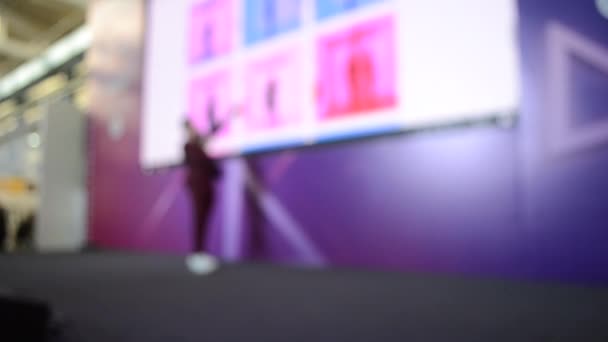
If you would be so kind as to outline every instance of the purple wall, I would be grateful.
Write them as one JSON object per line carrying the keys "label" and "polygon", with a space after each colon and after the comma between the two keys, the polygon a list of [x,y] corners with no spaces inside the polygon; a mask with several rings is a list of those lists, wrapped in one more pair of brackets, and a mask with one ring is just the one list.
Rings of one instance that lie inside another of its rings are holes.
{"label": "purple wall", "polygon": [[[552,154],[546,132],[558,101],[548,93],[551,78],[547,71],[546,23],[557,20],[599,45],[608,46],[608,21],[599,16],[592,1],[520,1],[523,81],[522,119],[515,128],[473,127],[370,140],[252,158],[247,161],[256,169],[263,186],[246,197],[245,210],[239,209],[245,175],[238,160],[228,161],[213,224],[211,250],[222,256],[245,259],[257,258],[279,262],[365,267],[589,282],[608,280],[608,201],[608,145],[597,141],[574,152]],[[139,70],[142,44],[141,7],[136,2],[98,1],[92,8],[91,22],[96,36],[89,58],[92,66],[93,109],[91,114],[90,157],[91,242],[104,247],[184,253],[188,245],[190,218],[179,171],[144,176],[138,168],[140,75]],[[583,130],[602,119],[602,109],[607,115],[608,81],[602,83],[601,73],[577,59],[566,92],[574,98],[568,110],[574,113]],[[124,37],[111,36],[107,28],[116,22],[116,12],[128,13],[133,31]],[[120,113],[125,125],[112,124]]]}
{"label": "purple wall", "polygon": [[[522,128],[518,138],[522,146],[520,155],[526,174],[525,182],[521,186],[525,193],[526,220],[524,227],[530,234],[534,248],[531,260],[535,262],[537,274],[561,279],[584,280],[608,280],[608,274],[608,176],[608,160],[607,129],[600,133],[604,140],[585,143],[582,149],[570,151],[552,151],[556,142],[570,140],[577,135],[587,139],[596,134],[592,131],[608,118],[608,69],[601,70],[598,64],[608,63],[608,49],[602,53],[597,61],[578,45],[595,46],[605,50],[608,46],[608,20],[600,15],[595,6],[595,1],[520,1],[520,11],[523,16],[521,29],[524,69],[524,100]],[[547,23],[557,23],[581,36],[572,46],[567,55],[567,66],[570,74],[562,94],[556,93],[555,74],[564,73],[559,70],[551,70],[549,60],[552,56],[546,52],[550,47],[545,38]],[[570,103],[564,110],[569,116],[570,133],[551,134],[548,130],[559,115],[563,99],[569,99]]]}

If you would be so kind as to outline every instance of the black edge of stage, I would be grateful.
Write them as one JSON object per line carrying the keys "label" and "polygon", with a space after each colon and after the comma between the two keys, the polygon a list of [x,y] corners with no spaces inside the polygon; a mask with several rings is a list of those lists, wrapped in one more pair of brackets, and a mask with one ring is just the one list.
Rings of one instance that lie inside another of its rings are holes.
{"label": "black edge of stage", "polygon": [[457,277],[356,271],[289,268],[283,266],[226,264],[209,276],[195,276],[187,270],[183,257],[176,256],[94,252],[81,254],[18,255],[0,257],[0,287],[9,288],[18,294],[47,301],[60,319],[60,332],[52,341],[265,341],[587,341],[608,341],[608,288],[581,287],[559,284],[554,285]]}

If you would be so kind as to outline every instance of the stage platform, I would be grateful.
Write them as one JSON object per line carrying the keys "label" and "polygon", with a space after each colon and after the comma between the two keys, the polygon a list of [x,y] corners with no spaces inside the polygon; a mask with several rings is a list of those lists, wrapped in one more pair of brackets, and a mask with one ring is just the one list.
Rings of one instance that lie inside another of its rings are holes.
{"label": "stage platform", "polygon": [[366,272],[347,270],[312,270],[263,265],[222,265],[216,273],[206,276],[195,276],[187,270],[183,257],[156,255],[134,255],[115,253],[90,253],[74,255],[28,255],[0,257],[0,285],[32,297],[48,300],[64,319],[64,333],[57,341],[146,341],[260,341],[264,342],[325,341],[518,341],[608,341],[608,288],[597,288],[443,276]]}

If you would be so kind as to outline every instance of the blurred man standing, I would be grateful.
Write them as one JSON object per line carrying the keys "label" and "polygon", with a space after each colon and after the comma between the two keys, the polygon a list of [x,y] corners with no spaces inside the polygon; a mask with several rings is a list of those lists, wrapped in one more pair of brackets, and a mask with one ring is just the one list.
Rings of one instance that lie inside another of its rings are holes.
{"label": "blurred man standing", "polygon": [[194,253],[200,253],[204,251],[206,246],[207,229],[207,225],[213,203],[215,197],[214,182],[219,178],[220,172],[215,162],[206,154],[204,146],[207,138],[200,136],[189,120],[185,125],[188,136],[188,140],[184,146],[185,164],[187,168],[187,174],[186,183],[190,193],[192,206],[193,218],[193,243],[192,248]]}

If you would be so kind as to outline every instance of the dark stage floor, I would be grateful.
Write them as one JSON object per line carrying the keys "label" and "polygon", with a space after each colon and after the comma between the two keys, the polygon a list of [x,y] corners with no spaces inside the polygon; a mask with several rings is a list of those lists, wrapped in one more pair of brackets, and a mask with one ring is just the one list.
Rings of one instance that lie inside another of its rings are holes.
{"label": "dark stage floor", "polygon": [[258,265],[224,265],[217,273],[203,277],[191,275],[186,269],[183,258],[168,256],[113,254],[98,253],[79,255],[13,256],[0,257],[0,287],[12,288],[23,294],[47,300],[66,317],[66,330],[63,341],[312,341],[608,341],[608,289],[588,288],[559,285],[548,285],[448,277],[344,271],[326,271],[295,269]]}

